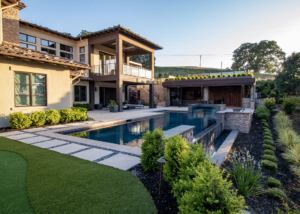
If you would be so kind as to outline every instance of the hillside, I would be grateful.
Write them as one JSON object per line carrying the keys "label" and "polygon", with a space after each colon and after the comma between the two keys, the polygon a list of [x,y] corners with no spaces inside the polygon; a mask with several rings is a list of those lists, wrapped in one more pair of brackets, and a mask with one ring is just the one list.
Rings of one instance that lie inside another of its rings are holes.
{"label": "hillside", "polygon": [[230,70],[224,69],[211,68],[197,67],[188,66],[178,67],[165,67],[155,66],[155,77],[161,77],[163,78],[168,76],[169,75],[183,75],[192,74],[207,73],[211,72],[212,73],[224,71],[223,72],[228,71]]}

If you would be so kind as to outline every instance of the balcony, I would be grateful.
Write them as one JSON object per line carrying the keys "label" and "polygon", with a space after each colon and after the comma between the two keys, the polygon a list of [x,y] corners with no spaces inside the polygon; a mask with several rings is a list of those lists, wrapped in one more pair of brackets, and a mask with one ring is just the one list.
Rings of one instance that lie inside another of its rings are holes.
{"label": "balcony", "polygon": [[152,71],[144,68],[132,66],[125,64],[123,64],[123,74],[133,76],[145,78],[151,79],[152,77]]}
{"label": "balcony", "polygon": [[92,66],[91,73],[92,76],[103,76],[114,75],[116,74],[115,69],[116,71],[116,63],[107,63],[109,64],[97,65]]}

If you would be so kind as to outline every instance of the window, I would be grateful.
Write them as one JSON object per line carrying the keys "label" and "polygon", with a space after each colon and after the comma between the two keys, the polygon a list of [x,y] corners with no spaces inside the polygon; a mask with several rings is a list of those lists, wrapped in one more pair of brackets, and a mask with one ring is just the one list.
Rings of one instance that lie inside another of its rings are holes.
{"label": "window", "polygon": [[35,74],[27,73],[15,73],[15,106],[45,106],[46,104],[46,75]]}
{"label": "window", "polygon": [[45,53],[56,55],[56,51],[51,49],[43,48],[41,48],[41,51]]}
{"label": "window", "polygon": [[79,50],[80,53],[85,53],[85,47],[80,47]]}
{"label": "window", "polygon": [[34,37],[20,33],[19,34],[19,39],[22,41],[33,43],[35,44],[36,42],[36,37]]}
{"label": "window", "polygon": [[81,54],[80,57],[80,62],[85,63],[85,54]]}
{"label": "window", "polygon": [[20,43],[20,46],[26,48],[34,50],[36,50],[36,46],[34,45],[27,44],[23,43]]}
{"label": "window", "polygon": [[64,52],[60,52],[60,56],[63,57],[70,59],[73,59],[73,54],[66,53]]}
{"label": "window", "polygon": [[74,97],[75,102],[86,102],[87,100],[87,87],[85,86],[74,86],[75,90],[74,91]]}
{"label": "window", "polygon": [[57,43],[53,42],[47,40],[41,39],[41,45],[44,46],[51,47],[52,48],[56,48],[56,44]]}
{"label": "window", "polygon": [[60,50],[66,51],[72,53],[73,51],[73,47],[65,45],[60,44]]}

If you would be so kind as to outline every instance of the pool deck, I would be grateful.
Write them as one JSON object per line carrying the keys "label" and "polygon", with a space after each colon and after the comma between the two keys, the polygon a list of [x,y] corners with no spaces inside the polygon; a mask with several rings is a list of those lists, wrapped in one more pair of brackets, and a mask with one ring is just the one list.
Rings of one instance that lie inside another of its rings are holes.
{"label": "pool deck", "polygon": [[153,109],[146,108],[140,109],[125,110],[122,112],[114,113],[110,113],[109,110],[100,110],[88,111],[88,116],[91,117],[95,121],[87,121],[49,126],[38,128],[26,129],[19,131],[1,133],[0,137],[4,137],[17,140],[21,142],[45,149],[49,149],[53,151],[74,156],[80,158],[101,164],[107,165],[122,170],[128,170],[136,165],[140,163],[141,148],[139,148],[115,144],[71,136],[60,133],[77,130],[86,130],[110,126],[126,122],[128,120],[138,120],[142,118],[147,118],[157,116],[163,114],[162,110],[181,111],[188,111],[188,107],[160,107]]}

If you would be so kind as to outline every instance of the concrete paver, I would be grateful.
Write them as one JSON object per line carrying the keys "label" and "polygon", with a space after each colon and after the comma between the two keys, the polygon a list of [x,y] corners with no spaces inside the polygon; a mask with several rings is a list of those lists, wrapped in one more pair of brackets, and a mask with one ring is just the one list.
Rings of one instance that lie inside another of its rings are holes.
{"label": "concrete paver", "polygon": [[83,159],[87,160],[92,161],[96,160],[108,155],[112,154],[113,152],[106,150],[94,148],[86,150],[76,153],[71,155],[82,159]]}
{"label": "concrete paver", "polygon": [[13,132],[8,132],[0,133],[0,137],[4,137],[13,135],[24,134],[24,132],[18,131],[11,131]]}
{"label": "concrete paver", "polygon": [[118,154],[106,159],[99,162],[97,163],[102,164],[123,170],[127,170],[140,163],[140,158],[138,157],[122,154],[118,153],[120,154]]}
{"label": "concrete paver", "polygon": [[26,133],[23,134],[10,136],[8,136],[6,137],[10,139],[17,140],[27,138],[36,137],[37,135]]}
{"label": "concrete paver", "polygon": [[54,148],[53,148],[50,150],[56,151],[60,153],[67,154],[75,152],[81,150],[88,148],[90,147],[85,146],[72,143],[70,144],[69,144],[62,146]]}
{"label": "concrete paver", "polygon": [[26,129],[22,131],[30,133],[36,132],[49,130],[46,128],[44,128],[40,127],[40,128]]}
{"label": "concrete paver", "polygon": [[28,138],[20,140],[21,142],[29,144],[36,143],[43,141],[51,140],[51,138],[41,136],[37,136],[37,137]]}
{"label": "concrete paver", "polygon": [[43,148],[49,148],[61,145],[68,143],[68,142],[54,139],[52,140],[47,141],[34,144],[32,145],[37,146]]}

